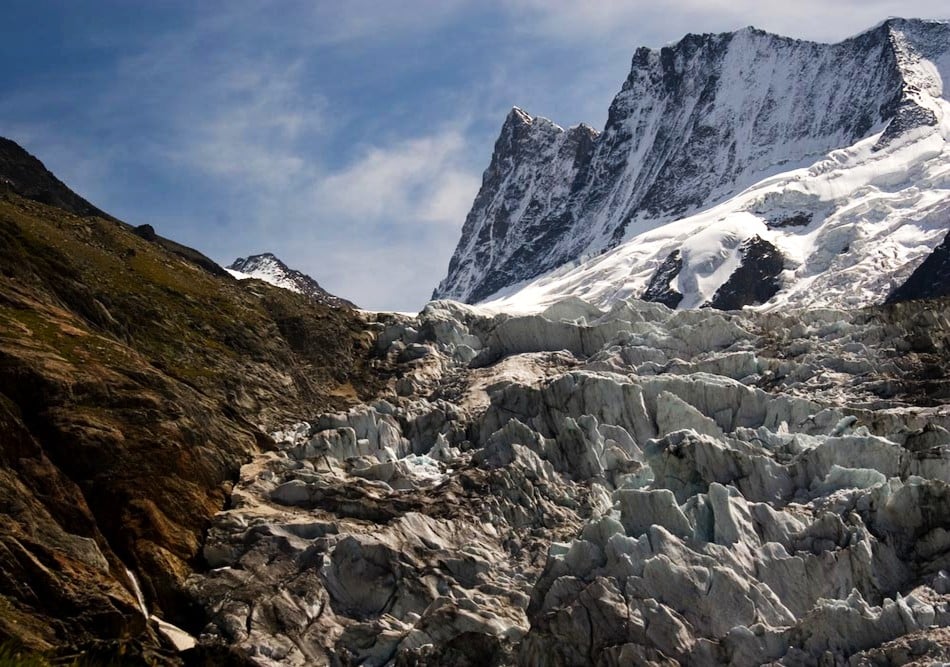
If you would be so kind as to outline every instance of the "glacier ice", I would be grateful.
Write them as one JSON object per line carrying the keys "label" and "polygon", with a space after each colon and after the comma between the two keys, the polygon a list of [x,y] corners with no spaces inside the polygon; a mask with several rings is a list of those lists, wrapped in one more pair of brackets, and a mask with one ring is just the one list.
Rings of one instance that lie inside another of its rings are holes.
{"label": "glacier ice", "polygon": [[[950,417],[939,391],[918,372],[950,344],[950,318],[943,303],[902,304],[885,309],[760,312],[677,311],[632,299],[605,309],[570,298],[536,315],[509,315],[449,302],[432,302],[416,317],[378,315],[379,362],[395,370],[387,397],[337,414],[316,415],[274,434],[279,446],[244,467],[230,503],[210,528],[204,555],[213,569],[189,582],[211,619],[204,635],[241,646],[259,664],[539,664],[841,664],[881,658],[921,645],[934,656],[947,649],[936,629],[950,627],[950,529]],[[425,355],[403,355],[410,345],[425,347]]]}

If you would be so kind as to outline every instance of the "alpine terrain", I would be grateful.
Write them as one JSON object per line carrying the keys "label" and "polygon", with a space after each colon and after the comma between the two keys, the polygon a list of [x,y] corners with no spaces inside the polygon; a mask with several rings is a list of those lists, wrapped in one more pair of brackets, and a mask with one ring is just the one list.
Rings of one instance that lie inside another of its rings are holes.
{"label": "alpine terrain", "polygon": [[120,654],[124,664],[178,663],[177,649],[194,645],[184,628],[201,626],[203,615],[184,588],[187,576],[204,566],[200,552],[210,518],[223,507],[241,465],[258,452],[275,447],[261,425],[278,425],[318,408],[343,408],[376,394],[381,383],[367,356],[374,343],[363,319],[349,308],[329,308],[303,296],[256,281],[241,284],[203,254],[160,236],[148,224],[134,227],[112,218],[68,189],[35,158],[12,141],[0,138],[0,664],[12,645],[71,661],[85,654],[109,663]]}
{"label": "alpine terrain", "polygon": [[950,22],[893,19],[840,44],[820,44],[776,36],[751,28],[719,35],[689,35],[673,46],[636,51],[628,78],[611,105],[606,126],[600,134],[583,125],[567,130],[514,108],[507,118],[446,276],[432,296],[471,302],[494,301],[499,308],[537,310],[570,294],[604,306],[632,296],[680,308],[708,306],[725,309],[762,304],[766,308],[877,303],[902,284],[913,269],[945,238],[950,220]]}
{"label": "alpine terrain", "polygon": [[226,271],[196,251],[110,217],[72,192],[13,142],[0,143],[0,635],[0,647],[37,660],[100,657],[136,664],[303,666],[925,665],[950,661],[950,24],[894,19],[835,46],[803,42],[756,31],[687,37],[672,47],[639,50],[602,133],[583,125],[567,130],[515,108],[508,117],[437,299],[416,315],[357,311],[269,253],[240,259]]}

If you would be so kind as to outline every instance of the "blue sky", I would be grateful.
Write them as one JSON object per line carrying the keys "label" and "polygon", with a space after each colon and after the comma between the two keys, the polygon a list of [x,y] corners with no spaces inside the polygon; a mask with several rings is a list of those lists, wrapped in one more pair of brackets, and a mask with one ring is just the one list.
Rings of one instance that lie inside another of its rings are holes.
{"label": "blue sky", "polygon": [[0,52],[0,134],[20,142],[71,187],[103,209],[133,224],[151,223],[162,234],[199,249],[223,264],[245,254],[270,251],[316,278],[326,288],[367,308],[418,310],[442,277],[505,115],[513,104],[565,126],[583,121],[602,128],[610,100],[619,89],[636,46],[662,46],[690,32],[718,32],[750,25],[798,37],[834,42],[892,15],[947,18],[943,1],[898,2],[801,0],[794,2],[679,0],[671,2],[512,0],[505,2],[450,0],[312,2],[32,1],[6,0]]}

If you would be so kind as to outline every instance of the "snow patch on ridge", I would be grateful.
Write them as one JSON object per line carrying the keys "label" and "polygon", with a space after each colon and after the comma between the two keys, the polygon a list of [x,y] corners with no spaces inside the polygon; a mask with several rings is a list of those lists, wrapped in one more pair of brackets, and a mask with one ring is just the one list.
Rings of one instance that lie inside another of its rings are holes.
{"label": "snow patch on ridge", "polygon": [[270,252],[257,255],[252,255],[246,258],[238,258],[230,266],[225,269],[230,275],[239,280],[258,279],[280,288],[304,295],[319,303],[333,307],[356,307],[351,302],[336,296],[323,289],[316,280],[300,271],[292,269]]}
{"label": "snow patch on ridge", "polygon": [[271,272],[264,271],[251,273],[246,273],[232,269],[224,269],[232,276],[238,280],[257,279],[261,280],[275,286],[292,291],[296,293],[301,293],[301,289],[292,282],[287,280],[284,276]]}

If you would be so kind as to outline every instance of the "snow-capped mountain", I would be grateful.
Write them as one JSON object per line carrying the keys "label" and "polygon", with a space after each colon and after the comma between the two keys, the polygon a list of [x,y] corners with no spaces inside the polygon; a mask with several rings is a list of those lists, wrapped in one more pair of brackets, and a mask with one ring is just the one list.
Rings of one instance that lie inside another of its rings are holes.
{"label": "snow-capped mountain", "polygon": [[515,108],[506,120],[446,276],[432,296],[472,302],[489,301],[508,308],[539,309],[571,294],[602,305],[634,295],[681,308],[707,306],[859,304],[883,301],[944,238],[950,216],[950,23],[937,21],[893,19],[839,44],[821,44],[776,36],[751,28],[719,35],[689,35],[673,46],[636,51],[628,78],[611,106],[605,129],[599,134],[583,125],[567,130]]}
{"label": "snow-capped mountain", "polygon": [[272,253],[265,253],[242,258],[238,258],[225,269],[233,276],[240,280],[252,278],[261,280],[275,286],[308,296],[315,301],[333,307],[345,307],[356,308],[354,304],[330,293],[323,289],[316,280],[301,271],[290,268]]}

